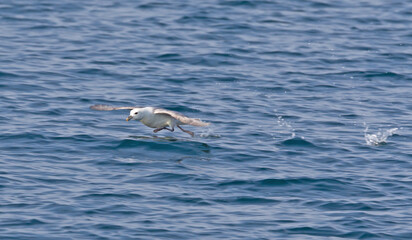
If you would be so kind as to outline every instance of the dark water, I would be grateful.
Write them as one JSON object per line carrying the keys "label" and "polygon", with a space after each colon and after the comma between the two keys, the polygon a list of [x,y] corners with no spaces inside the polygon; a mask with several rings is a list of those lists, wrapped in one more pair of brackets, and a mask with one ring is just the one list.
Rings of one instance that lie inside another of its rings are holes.
{"label": "dark water", "polygon": [[[408,1],[314,1],[56,1],[7,1],[0,2],[0,239],[412,239],[412,76],[412,3]],[[98,103],[118,106],[139,105],[168,108],[213,123],[209,128],[186,127],[197,133],[194,138],[179,131],[154,133],[139,122],[125,122],[128,111],[96,112],[87,107]]]}

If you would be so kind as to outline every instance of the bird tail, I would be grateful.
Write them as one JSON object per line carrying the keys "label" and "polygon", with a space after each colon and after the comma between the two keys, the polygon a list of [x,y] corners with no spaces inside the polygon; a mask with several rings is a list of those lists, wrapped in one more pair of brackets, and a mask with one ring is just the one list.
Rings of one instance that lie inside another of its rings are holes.
{"label": "bird tail", "polygon": [[211,123],[204,122],[199,119],[193,119],[189,124],[189,125],[203,127],[211,125],[209,124]]}

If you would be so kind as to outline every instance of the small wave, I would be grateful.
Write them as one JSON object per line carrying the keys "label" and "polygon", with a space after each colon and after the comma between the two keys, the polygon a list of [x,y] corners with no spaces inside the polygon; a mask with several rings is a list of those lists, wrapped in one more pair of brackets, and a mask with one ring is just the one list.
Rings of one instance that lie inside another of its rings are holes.
{"label": "small wave", "polygon": [[23,133],[15,134],[3,134],[0,136],[0,140],[8,140],[6,141],[19,140],[21,139],[26,140],[46,140],[47,138],[45,135],[37,133],[27,132],[21,132]]}
{"label": "small wave", "polygon": [[0,77],[6,77],[11,78],[9,77],[17,78],[22,76],[19,75],[14,73],[2,71],[0,71]]}
{"label": "small wave", "polygon": [[282,145],[286,146],[303,147],[316,147],[316,145],[308,141],[303,138],[293,137],[295,138],[288,139],[282,142]]}
{"label": "small wave", "polygon": [[367,134],[369,128],[367,126],[364,132],[364,137],[367,145],[374,146],[383,145],[381,144],[386,144],[387,138],[395,134],[396,131],[398,131],[398,128],[393,128],[386,130],[381,130],[381,129],[376,133]]}
{"label": "small wave", "polygon": [[135,193],[125,192],[123,193],[87,193],[74,197],[77,199],[103,199],[101,198],[108,199],[135,199],[142,198],[142,195]]}
{"label": "small wave", "polygon": [[251,7],[255,7],[256,5],[257,4],[253,1],[223,1],[219,4],[221,5],[230,6],[236,6]]}
{"label": "small wave", "polygon": [[202,198],[197,197],[185,196],[171,196],[173,197],[168,197],[167,200],[173,201],[179,203],[195,205],[197,205],[208,206],[212,204],[208,202],[208,201]]}
{"label": "small wave", "polygon": [[314,185],[318,187],[321,186],[343,186],[347,183],[341,180],[332,178],[316,178],[302,177],[300,178],[269,178],[257,180],[233,180],[221,182],[217,185],[220,187],[233,187],[238,186],[253,185],[261,187],[274,187],[290,185]]}
{"label": "small wave", "polygon": [[163,173],[158,173],[145,176],[144,178],[149,181],[154,182],[161,182],[165,181],[169,182],[174,181],[178,181],[178,182],[191,180],[196,178],[197,176],[193,174],[184,174],[168,172],[161,172]]}
{"label": "small wave", "polygon": [[242,204],[246,205],[251,204],[269,204],[278,203],[281,201],[272,198],[266,197],[245,196],[244,196],[238,196],[234,197],[222,198],[214,199],[214,201],[218,203],[229,204]]}
{"label": "small wave", "polygon": [[161,59],[175,59],[181,57],[181,55],[176,53],[163,53],[165,54],[161,54],[157,56],[156,57],[156,58]]}
{"label": "small wave", "polygon": [[47,224],[47,222],[45,222],[36,218],[32,218],[30,219],[23,219],[19,220],[9,219],[11,220],[6,219],[6,220],[2,222],[1,226],[4,227],[21,226],[29,226],[43,224]]}

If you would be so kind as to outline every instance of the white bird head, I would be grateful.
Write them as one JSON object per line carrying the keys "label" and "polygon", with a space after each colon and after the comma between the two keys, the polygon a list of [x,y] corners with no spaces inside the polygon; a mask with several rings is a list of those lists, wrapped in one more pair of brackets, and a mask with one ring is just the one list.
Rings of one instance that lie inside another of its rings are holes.
{"label": "white bird head", "polygon": [[126,121],[133,120],[141,120],[143,117],[143,112],[139,111],[142,109],[138,108],[135,108],[130,111],[130,114],[128,118],[126,118]]}

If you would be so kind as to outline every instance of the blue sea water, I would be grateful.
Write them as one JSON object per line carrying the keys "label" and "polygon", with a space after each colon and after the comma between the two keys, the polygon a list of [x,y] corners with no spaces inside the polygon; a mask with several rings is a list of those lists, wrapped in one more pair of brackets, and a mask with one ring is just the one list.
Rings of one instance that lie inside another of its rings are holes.
{"label": "blue sea water", "polygon": [[[133,1],[3,0],[0,7],[0,239],[412,239],[412,1],[355,0],[249,1],[223,0],[201,1]],[[197,134],[193,138],[180,131],[154,133],[139,122],[125,122],[128,111],[97,112],[89,109],[92,104],[155,106],[169,109],[213,123],[207,128],[186,127]]]}

